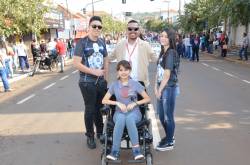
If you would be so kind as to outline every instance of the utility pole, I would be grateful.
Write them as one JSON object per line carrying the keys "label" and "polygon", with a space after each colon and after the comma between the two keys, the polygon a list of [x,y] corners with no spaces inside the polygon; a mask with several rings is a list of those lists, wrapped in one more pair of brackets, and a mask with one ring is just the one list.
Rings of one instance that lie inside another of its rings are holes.
{"label": "utility pole", "polygon": [[170,23],[170,14],[169,5],[170,1],[168,0],[164,1],[162,1],[168,3],[168,13],[167,22]]}
{"label": "utility pole", "polygon": [[93,0],[92,1],[92,16],[94,16],[94,4]]}
{"label": "utility pole", "polygon": [[179,18],[181,15],[181,0],[179,0]]}

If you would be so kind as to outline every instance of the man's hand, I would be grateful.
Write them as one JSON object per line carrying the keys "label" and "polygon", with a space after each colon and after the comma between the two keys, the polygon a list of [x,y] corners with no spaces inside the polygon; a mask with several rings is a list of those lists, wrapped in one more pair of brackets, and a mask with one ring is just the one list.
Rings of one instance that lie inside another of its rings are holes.
{"label": "man's hand", "polygon": [[94,69],[93,74],[98,77],[100,76],[104,76],[105,71],[102,69]]}

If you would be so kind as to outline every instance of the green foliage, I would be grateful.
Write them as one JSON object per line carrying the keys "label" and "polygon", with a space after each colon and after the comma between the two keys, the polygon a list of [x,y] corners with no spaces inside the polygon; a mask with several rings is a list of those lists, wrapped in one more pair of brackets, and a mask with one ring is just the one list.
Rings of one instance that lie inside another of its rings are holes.
{"label": "green foliage", "polygon": [[151,19],[147,21],[144,26],[145,26],[146,29],[150,31],[159,32],[163,31],[165,29],[172,28],[174,27],[170,24],[169,24],[165,21],[164,21],[157,19]]}
{"label": "green foliage", "polygon": [[44,6],[43,4],[44,0],[0,0],[0,35],[10,36],[13,35],[22,35],[30,32],[39,33],[41,29],[45,28],[45,25],[43,17],[46,12],[48,12],[48,7]]}
{"label": "green foliage", "polygon": [[125,23],[120,22],[122,21],[114,20],[111,16],[105,15],[107,16],[102,16],[103,26],[103,32],[106,34],[113,34],[113,35],[124,31],[125,29],[125,25],[126,27]]}
{"label": "green foliage", "polygon": [[213,27],[220,26],[222,22],[226,22],[229,18],[232,24],[236,26],[240,24],[244,25],[248,25],[250,21],[250,1],[248,0],[219,0],[221,1],[215,0],[194,0],[190,3],[185,5],[185,14],[180,16],[179,21],[179,25],[178,25],[183,31],[188,32],[192,31],[197,32],[201,31],[205,29],[209,29]]}

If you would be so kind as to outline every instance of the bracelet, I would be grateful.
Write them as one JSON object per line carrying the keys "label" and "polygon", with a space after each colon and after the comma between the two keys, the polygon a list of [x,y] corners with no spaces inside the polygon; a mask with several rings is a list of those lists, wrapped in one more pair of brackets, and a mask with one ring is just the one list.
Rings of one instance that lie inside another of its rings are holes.
{"label": "bracelet", "polygon": [[138,106],[140,105],[136,102],[138,101],[134,101],[134,103]]}

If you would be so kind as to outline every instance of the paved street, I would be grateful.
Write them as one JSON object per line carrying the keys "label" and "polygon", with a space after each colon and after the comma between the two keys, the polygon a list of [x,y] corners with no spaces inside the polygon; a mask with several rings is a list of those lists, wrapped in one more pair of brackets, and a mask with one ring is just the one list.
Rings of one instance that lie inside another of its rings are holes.
{"label": "paved street", "polygon": [[[243,65],[206,56],[201,58],[199,63],[183,60],[181,65],[180,84],[181,95],[177,97],[176,118],[176,146],[174,150],[167,152],[161,152],[153,151],[154,161],[154,165],[247,165],[250,160],[250,101],[250,68]],[[15,90],[13,93],[0,93],[0,165],[96,165],[100,164],[100,158],[101,148],[98,142],[98,149],[92,150],[87,149],[86,144],[86,139],[83,135],[84,129],[83,112],[84,108],[81,94],[77,84],[78,78],[78,74],[72,66],[69,66],[64,74],[52,73],[42,74],[13,83]],[[155,139],[159,133],[163,137],[163,131],[157,119],[152,122],[157,122],[158,126],[159,132],[153,132]],[[155,74],[155,64],[150,64],[150,77],[152,81]],[[121,156],[122,161],[131,157],[130,151],[124,151]],[[155,101],[151,85],[148,92],[152,98],[152,104],[155,105]],[[125,160],[122,164],[127,164]],[[114,72],[114,63],[112,69]]]}

